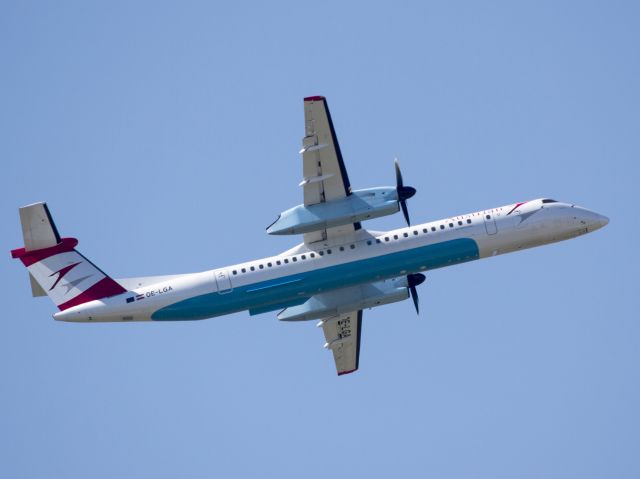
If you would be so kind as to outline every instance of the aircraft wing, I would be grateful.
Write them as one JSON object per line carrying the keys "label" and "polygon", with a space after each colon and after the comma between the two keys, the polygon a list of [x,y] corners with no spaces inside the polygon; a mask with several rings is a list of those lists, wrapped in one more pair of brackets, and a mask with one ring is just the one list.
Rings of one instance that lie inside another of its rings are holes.
{"label": "aircraft wing", "polygon": [[[351,187],[325,97],[315,96],[304,98],[305,128],[305,135],[303,139],[301,153],[303,157],[303,179],[300,185],[304,188],[304,206],[341,199],[351,194]],[[304,240],[307,244],[349,234],[360,228],[360,223],[355,223],[304,234]]]}
{"label": "aircraft wing", "polygon": [[359,359],[361,338],[362,316],[362,310],[359,310],[343,314],[336,317],[323,320],[322,325],[326,341],[325,347],[332,350],[338,375],[348,374],[357,370],[359,365]]}

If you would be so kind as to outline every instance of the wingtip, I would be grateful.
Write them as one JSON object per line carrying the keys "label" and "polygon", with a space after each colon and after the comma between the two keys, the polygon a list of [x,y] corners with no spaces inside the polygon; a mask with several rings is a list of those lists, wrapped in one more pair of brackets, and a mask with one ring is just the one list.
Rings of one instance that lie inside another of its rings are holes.
{"label": "wingtip", "polygon": [[357,371],[357,368],[355,369],[344,371],[337,372],[338,376],[340,376],[353,373],[353,372]]}
{"label": "wingtip", "polygon": [[323,96],[310,96],[304,98],[304,101],[320,101],[325,100],[325,97]]}

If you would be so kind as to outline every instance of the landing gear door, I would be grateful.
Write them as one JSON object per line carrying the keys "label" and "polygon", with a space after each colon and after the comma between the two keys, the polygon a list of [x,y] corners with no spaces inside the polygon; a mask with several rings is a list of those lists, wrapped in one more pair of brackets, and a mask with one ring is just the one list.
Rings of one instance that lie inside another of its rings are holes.
{"label": "landing gear door", "polygon": [[225,269],[214,270],[215,279],[219,295],[220,294],[225,294],[231,292],[232,288],[231,280],[228,273],[229,272]]}
{"label": "landing gear door", "polygon": [[485,212],[484,215],[484,220],[486,231],[488,235],[493,235],[497,233],[497,226],[494,214],[491,212]]}

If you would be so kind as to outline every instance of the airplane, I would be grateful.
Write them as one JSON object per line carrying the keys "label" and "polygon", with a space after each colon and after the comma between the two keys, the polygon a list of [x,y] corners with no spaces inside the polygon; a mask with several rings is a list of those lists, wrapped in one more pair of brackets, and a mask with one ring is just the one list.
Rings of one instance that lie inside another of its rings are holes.
{"label": "airplane", "polygon": [[[192,274],[113,279],[76,250],[78,239],[60,236],[46,203],[40,202],[19,209],[25,246],[10,252],[28,268],[33,296],[49,296],[60,311],[52,315],[55,320],[74,322],[109,322],[197,320],[246,311],[251,315],[275,311],[280,322],[317,320],[324,333],[325,347],[332,352],[338,376],[358,370],[361,345],[363,310],[411,298],[419,314],[418,286],[424,282],[427,271],[569,239],[598,230],[609,223],[607,217],[576,205],[545,198],[520,202],[411,226],[407,202],[416,192],[415,188],[405,185],[399,165],[395,160],[396,186],[352,190],[326,100],[322,95],[304,98],[305,134],[300,152],[303,165],[303,203],[281,213],[267,229],[270,235],[303,235],[303,243],[277,255]],[[403,213],[407,226],[390,231],[380,232],[364,229],[361,222],[399,212]]]}

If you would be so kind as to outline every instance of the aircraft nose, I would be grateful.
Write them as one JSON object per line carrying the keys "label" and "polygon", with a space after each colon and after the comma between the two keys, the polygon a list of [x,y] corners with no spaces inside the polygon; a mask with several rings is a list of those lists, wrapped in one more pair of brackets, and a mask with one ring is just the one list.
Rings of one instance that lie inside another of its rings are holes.
{"label": "aircraft nose", "polygon": [[603,215],[597,215],[599,216],[598,220],[600,225],[600,227],[602,227],[606,226],[609,222],[609,218]]}
{"label": "aircraft nose", "polygon": [[609,218],[603,215],[593,212],[589,212],[588,228],[587,226],[588,232],[592,232],[605,226],[609,223]]}

